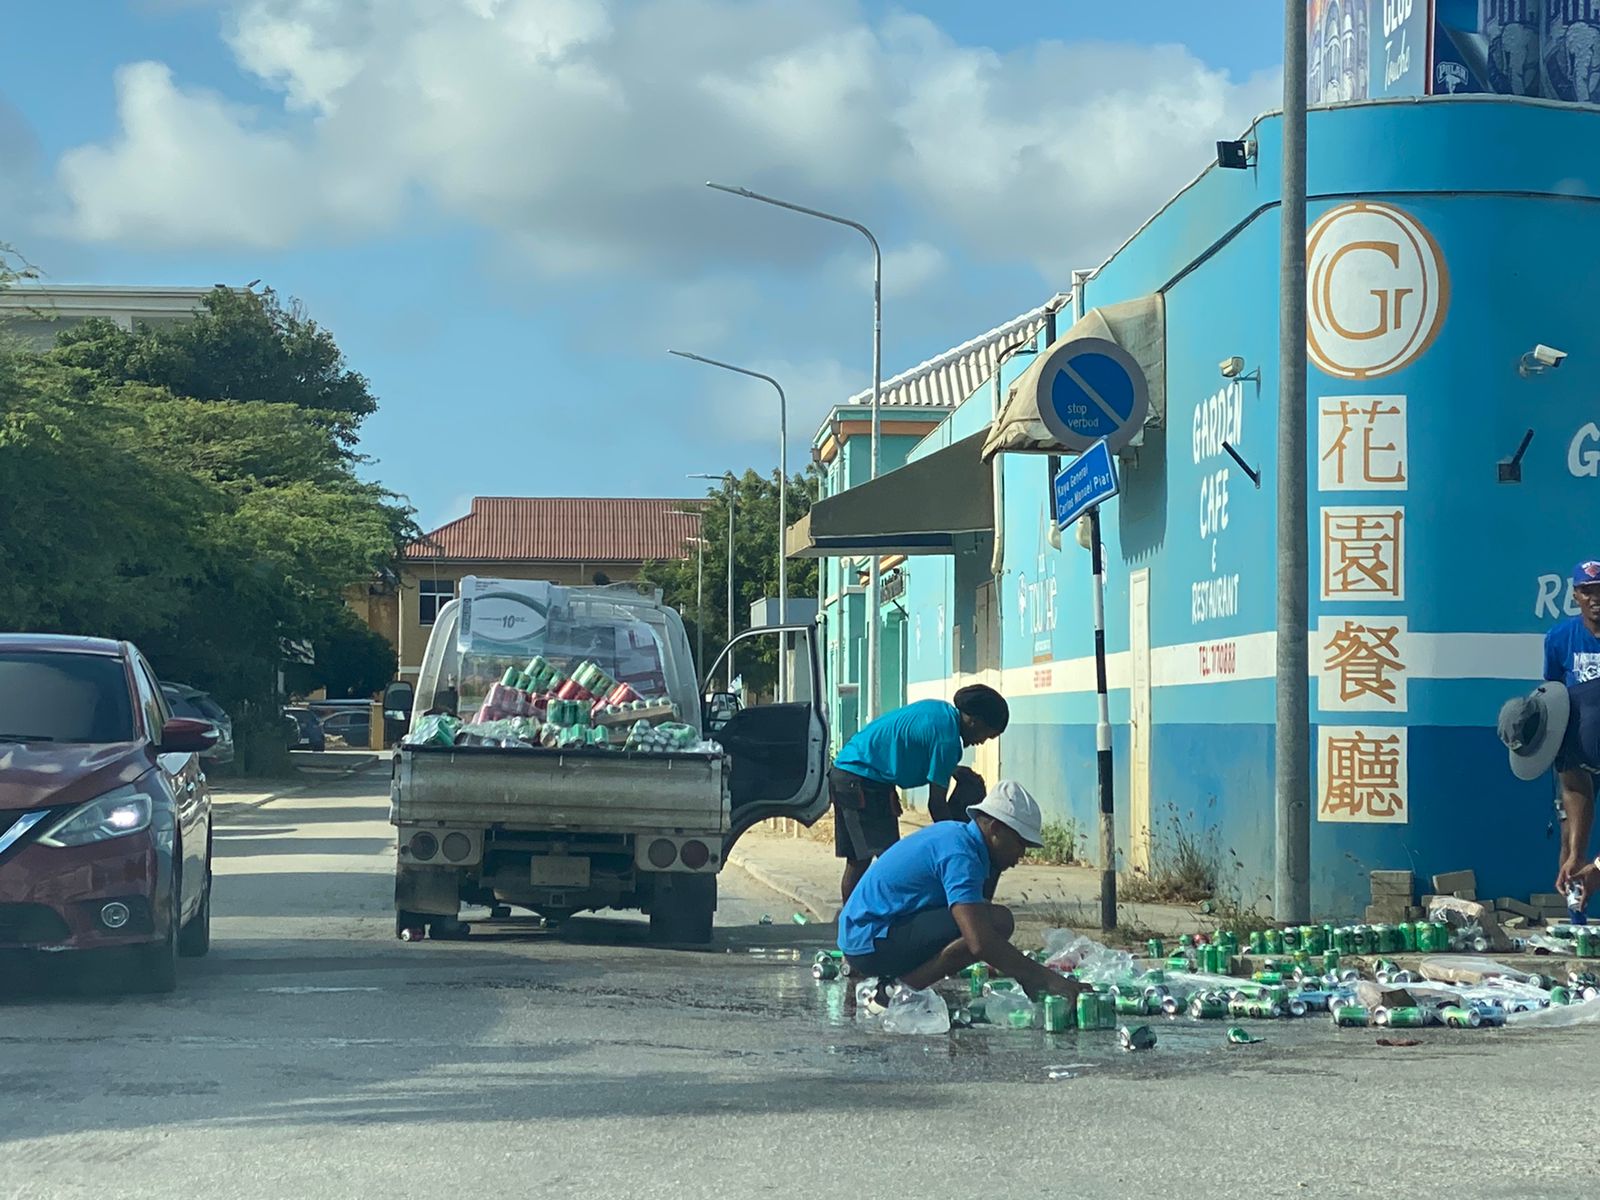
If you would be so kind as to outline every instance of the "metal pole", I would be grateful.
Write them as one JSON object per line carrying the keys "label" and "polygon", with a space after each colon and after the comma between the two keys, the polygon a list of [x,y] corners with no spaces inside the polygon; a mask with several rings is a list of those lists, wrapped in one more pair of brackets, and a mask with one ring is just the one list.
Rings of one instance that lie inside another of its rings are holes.
{"label": "metal pole", "polygon": [[1097,694],[1096,753],[1097,757],[1096,796],[1098,802],[1101,864],[1100,917],[1102,931],[1114,930],[1117,925],[1117,893],[1114,806],[1114,785],[1105,642],[1105,575],[1099,506],[1089,510],[1093,591],[1094,638]]}
{"label": "metal pole", "polygon": [[[786,513],[787,465],[787,430],[786,397],[782,387],[774,377],[735,365],[688,352],[669,350],[669,354],[705,364],[767,382],[773,386],[778,395],[780,414],[779,447],[780,467],[780,484],[778,492],[778,605],[779,623],[786,625],[788,618],[787,557],[785,552],[787,525]],[[787,663],[787,636],[779,653],[779,700],[788,700]]]}
{"label": "metal pole", "polygon": [[727,679],[728,691],[732,693],[735,674],[734,654],[731,647],[734,639],[735,569],[735,513],[734,480],[731,474],[726,477],[728,512],[727,617],[727,641],[729,647],[727,657]]}
{"label": "metal pole", "polygon": [[1306,136],[1307,70],[1307,11],[1303,0],[1286,0],[1280,268],[1280,315],[1277,527],[1278,589],[1277,593],[1274,913],[1279,922],[1299,923],[1310,919],[1310,743],[1308,635],[1308,596],[1306,287],[1307,169]]}
{"label": "metal pole", "polygon": [[704,652],[704,557],[705,541],[702,535],[698,540],[696,621],[697,625],[697,659],[700,691],[703,697],[705,684],[704,672],[706,668]]}
{"label": "metal pole", "polygon": [[[871,434],[871,478],[877,479],[880,469],[881,415],[881,292],[882,258],[878,240],[864,224],[841,216],[754,192],[747,188],[724,185],[708,181],[706,185],[710,188],[851,228],[862,234],[872,247],[874,259],[873,312],[873,372]],[[867,602],[867,637],[866,702],[863,706],[862,725],[876,717],[879,700],[879,675],[881,662],[878,629],[881,601],[879,556],[874,552],[870,561]]]}

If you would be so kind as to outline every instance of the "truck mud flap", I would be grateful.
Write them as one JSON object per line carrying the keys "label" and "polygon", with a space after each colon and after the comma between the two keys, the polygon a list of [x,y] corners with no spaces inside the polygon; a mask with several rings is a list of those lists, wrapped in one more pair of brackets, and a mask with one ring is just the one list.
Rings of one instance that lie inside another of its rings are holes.
{"label": "truck mud flap", "polygon": [[395,881],[395,910],[422,914],[455,916],[460,910],[460,874],[456,870],[424,868],[414,868],[397,871]]}

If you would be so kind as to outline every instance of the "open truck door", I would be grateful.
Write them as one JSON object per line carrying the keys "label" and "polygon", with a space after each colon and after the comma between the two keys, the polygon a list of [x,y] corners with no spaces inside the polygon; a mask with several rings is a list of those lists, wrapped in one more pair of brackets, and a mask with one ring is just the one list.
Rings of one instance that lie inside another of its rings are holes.
{"label": "open truck door", "polygon": [[786,693],[772,703],[743,707],[731,693],[710,693],[704,706],[705,735],[719,742],[730,759],[730,829],[724,845],[724,858],[745,830],[760,821],[783,816],[810,826],[828,809],[826,781],[828,738],[814,625],[772,626],[750,631],[735,638],[705,678],[715,679],[729,655],[747,655],[764,645],[787,657]]}

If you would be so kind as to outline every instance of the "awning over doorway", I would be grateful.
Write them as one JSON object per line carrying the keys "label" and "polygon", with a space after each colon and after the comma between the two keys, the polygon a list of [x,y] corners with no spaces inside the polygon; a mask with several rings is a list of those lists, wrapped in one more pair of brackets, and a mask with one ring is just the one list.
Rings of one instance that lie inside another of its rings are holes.
{"label": "awning over doorway", "polygon": [[1069,453],[1046,427],[1040,415],[1039,404],[1051,382],[1041,377],[1055,350],[1078,338],[1097,338],[1114,342],[1132,355],[1146,376],[1150,401],[1146,425],[1164,423],[1166,405],[1165,310],[1163,295],[1157,294],[1090,310],[1040,355],[1012,386],[1001,414],[990,429],[981,454],[985,461],[1000,453]]}
{"label": "awning over doorway", "polygon": [[791,558],[847,557],[857,555],[937,555],[953,553],[959,538],[993,530],[993,473],[980,457],[985,434],[979,433],[841,494],[818,501],[788,532],[785,551]]}

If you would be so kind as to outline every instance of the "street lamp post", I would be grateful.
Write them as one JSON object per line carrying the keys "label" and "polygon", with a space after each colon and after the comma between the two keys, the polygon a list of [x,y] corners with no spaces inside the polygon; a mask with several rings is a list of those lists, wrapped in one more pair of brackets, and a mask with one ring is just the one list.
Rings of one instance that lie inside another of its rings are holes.
{"label": "street lamp post", "polygon": [[726,617],[728,653],[727,658],[727,684],[729,692],[733,691],[734,667],[734,655],[731,648],[734,637],[735,569],[734,537],[735,531],[735,497],[734,488],[735,478],[731,471],[720,474],[691,473],[690,478],[711,480],[720,479],[726,486],[728,510],[727,612]]}
{"label": "street lamp post", "polygon": [[[871,478],[877,479],[880,468],[881,418],[881,369],[882,255],[877,239],[865,225],[844,217],[761,194],[742,187],[734,187],[707,181],[710,188],[851,228],[863,235],[870,244],[873,255],[873,376],[871,408]],[[867,641],[866,700],[863,723],[878,716],[881,652],[879,635],[880,603],[880,556],[871,551],[869,564]]]}
{"label": "street lamp post", "polygon": [[[697,580],[696,603],[697,647],[696,653],[697,675],[700,689],[703,695],[706,680],[704,675],[706,668],[704,649],[704,553],[706,542],[703,536],[699,532],[693,540],[697,547]],[[669,515],[693,517],[703,525],[703,513],[680,510],[672,510]]]}
{"label": "street lamp post", "polygon": [[[785,551],[787,527],[786,511],[786,494],[788,481],[786,399],[782,386],[772,377],[749,369],[696,354],[677,350],[669,350],[669,354],[761,380],[772,385],[777,392],[779,404],[780,426],[779,436],[780,482],[778,493],[778,616],[780,625],[788,625],[787,557]],[[779,701],[788,701],[788,672],[787,635],[785,635],[779,654]]]}

